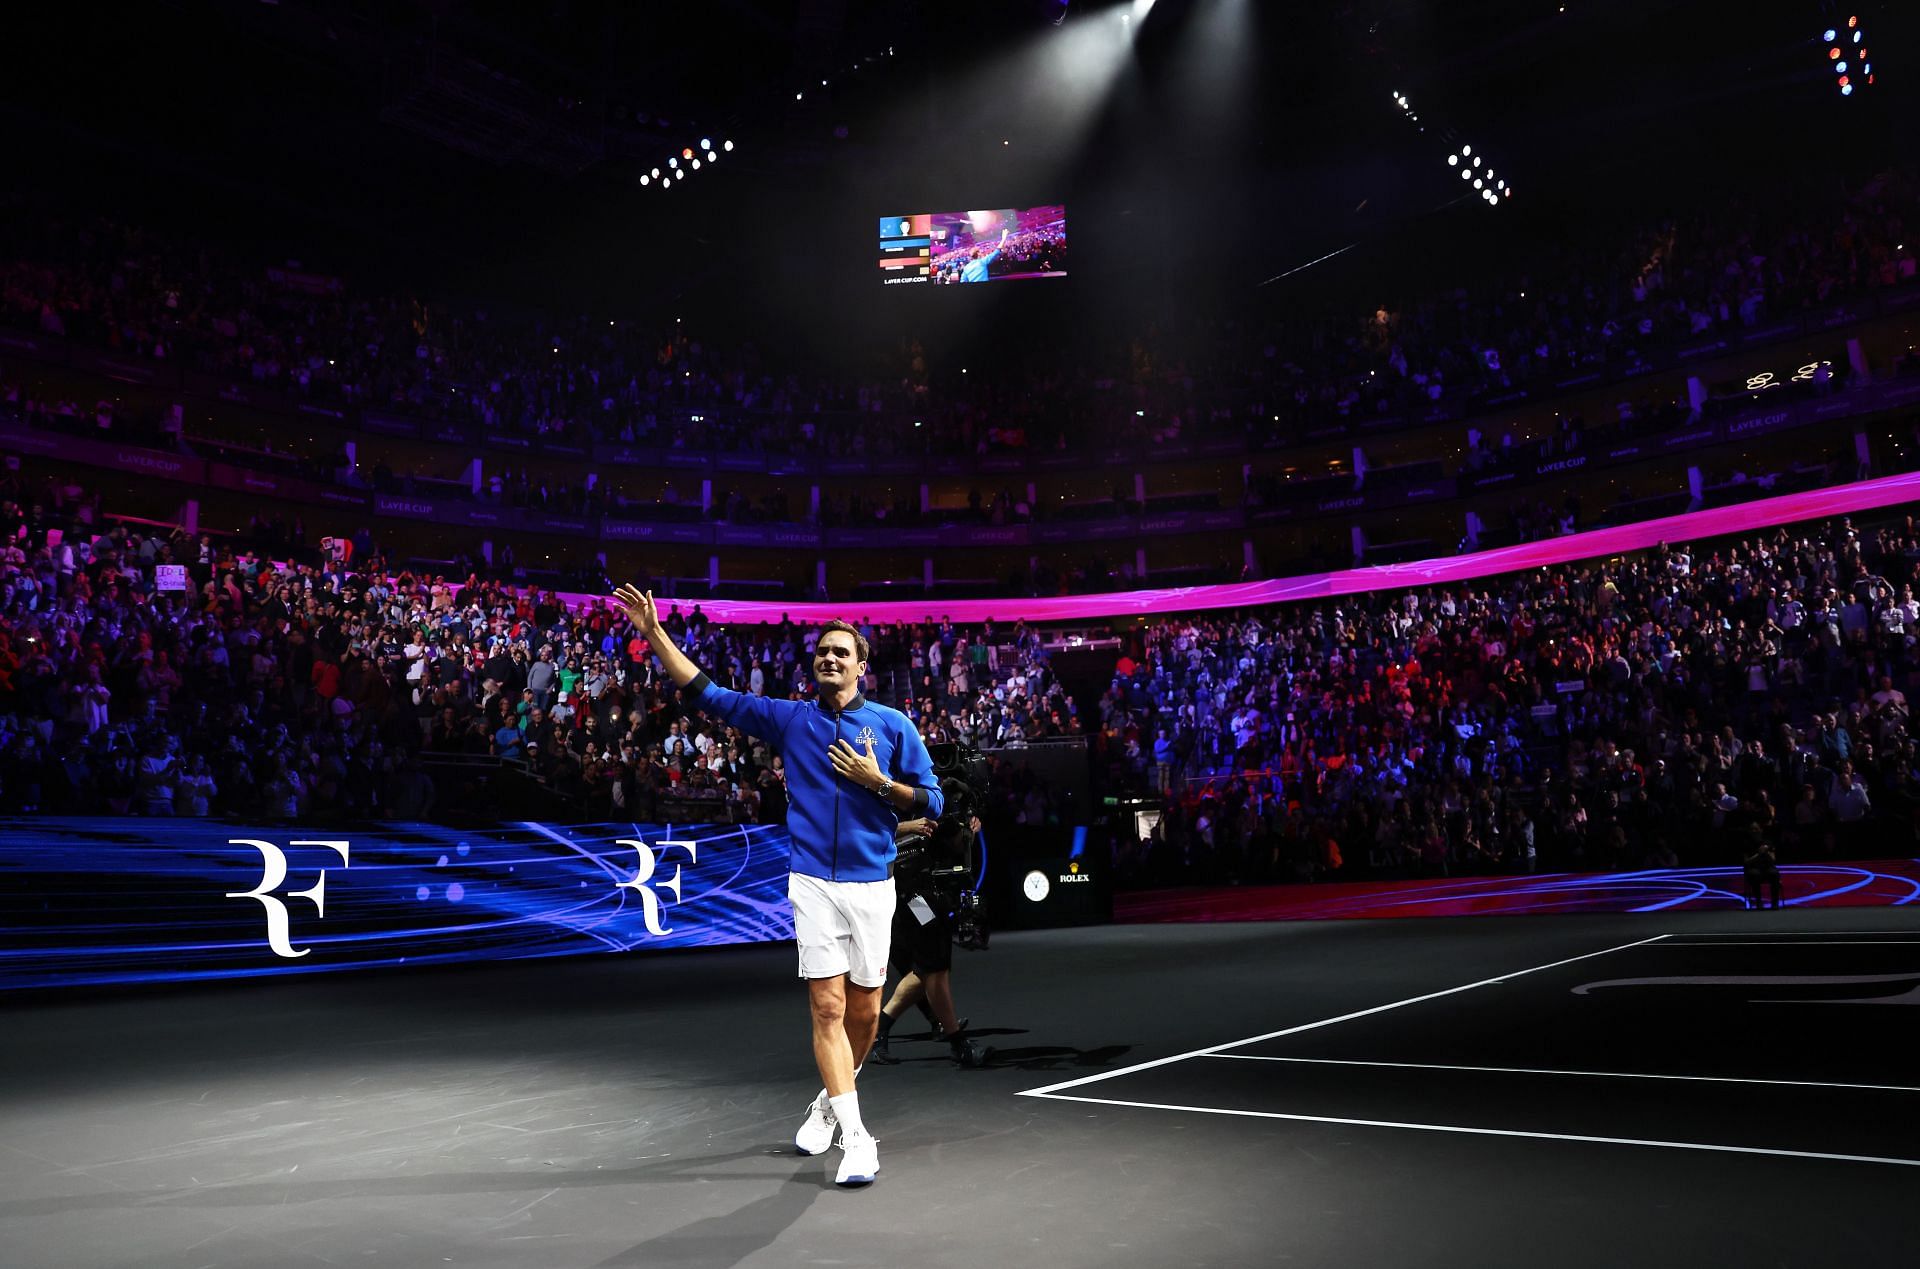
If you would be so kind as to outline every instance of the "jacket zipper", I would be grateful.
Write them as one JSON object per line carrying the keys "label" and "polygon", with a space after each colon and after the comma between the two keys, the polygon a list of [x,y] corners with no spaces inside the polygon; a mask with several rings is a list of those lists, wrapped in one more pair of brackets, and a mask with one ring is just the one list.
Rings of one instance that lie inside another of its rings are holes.
{"label": "jacket zipper", "polygon": [[[829,778],[834,780],[835,800],[832,857],[832,872],[834,881],[838,882],[838,856],[841,791],[837,778],[830,774]],[[840,738],[840,712],[834,712],[833,716],[836,744]]]}

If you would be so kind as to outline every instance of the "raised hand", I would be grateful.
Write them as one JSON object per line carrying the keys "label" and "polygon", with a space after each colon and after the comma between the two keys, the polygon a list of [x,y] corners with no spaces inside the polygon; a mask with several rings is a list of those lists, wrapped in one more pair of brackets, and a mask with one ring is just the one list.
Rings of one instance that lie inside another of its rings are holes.
{"label": "raised hand", "polygon": [[661,624],[655,603],[650,591],[643,592],[631,584],[618,587],[613,596],[642,635],[650,638],[655,636],[661,631]]}

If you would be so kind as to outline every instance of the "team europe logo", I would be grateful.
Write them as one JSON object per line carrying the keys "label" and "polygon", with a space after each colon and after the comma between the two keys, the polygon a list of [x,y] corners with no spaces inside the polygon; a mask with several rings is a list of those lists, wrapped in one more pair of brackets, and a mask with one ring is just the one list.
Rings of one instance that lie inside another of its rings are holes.
{"label": "team europe logo", "polygon": [[[305,957],[312,948],[293,949],[290,944],[289,912],[285,903],[273,893],[286,880],[288,861],[283,851],[273,843],[256,839],[229,839],[228,844],[250,846],[260,850],[262,857],[262,876],[255,888],[249,891],[227,893],[226,898],[248,898],[258,900],[266,911],[269,947],[276,955],[286,958]],[[323,868],[314,885],[306,890],[288,893],[287,897],[308,899],[314,904],[317,914],[323,919],[326,873]],[[349,842],[344,840],[303,839],[290,841],[289,846],[320,846],[329,848],[337,853],[344,868],[349,866]]]}
{"label": "team europe logo", "polygon": [[644,924],[651,935],[660,936],[671,933],[671,928],[660,925],[662,901],[657,891],[670,891],[675,905],[682,901],[682,868],[676,864],[671,879],[654,881],[654,875],[660,863],[660,855],[669,847],[681,847],[686,850],[689,865],[697,863],[697,843],[693,841],[662,841],[652,844],[632,839],[617,839],[617,844],[632,847],[638,855],[638,872],[632,880],[619,883],[619,887],[637,891],[642,899]]}
{"label": "team europe logo", "polygon": [[861,746],[871,746],[877,743],[878,738],[871,726],[863,726],[856,738]]}

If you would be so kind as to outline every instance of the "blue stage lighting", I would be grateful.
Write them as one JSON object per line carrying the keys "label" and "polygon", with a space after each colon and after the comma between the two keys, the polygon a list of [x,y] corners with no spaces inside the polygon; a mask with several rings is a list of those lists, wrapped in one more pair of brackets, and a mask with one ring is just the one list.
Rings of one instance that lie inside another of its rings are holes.
{"label": "blue stage lighting", "polygon": [[1852,85],[1849,83],[1847,84],[1842,84],[1840,90],[1843,96],[1851,96],[1853,89]]}
{"label": "blue stage lighting", "polygon": [[1823,41],[1831,43],[1837,37],[1837,30],[1830,28],[1823,33]]}

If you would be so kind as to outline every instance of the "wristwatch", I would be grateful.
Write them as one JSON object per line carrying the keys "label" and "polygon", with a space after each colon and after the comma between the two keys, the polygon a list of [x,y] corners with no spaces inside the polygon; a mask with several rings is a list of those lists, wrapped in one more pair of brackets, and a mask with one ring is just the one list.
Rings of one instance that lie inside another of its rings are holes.
{"label": "wristwatch", "polygon": [[894,786],[893,781],[889,778],[885,778],[880,786],[875,790],[876,794],[884,800],[889,798]]}

